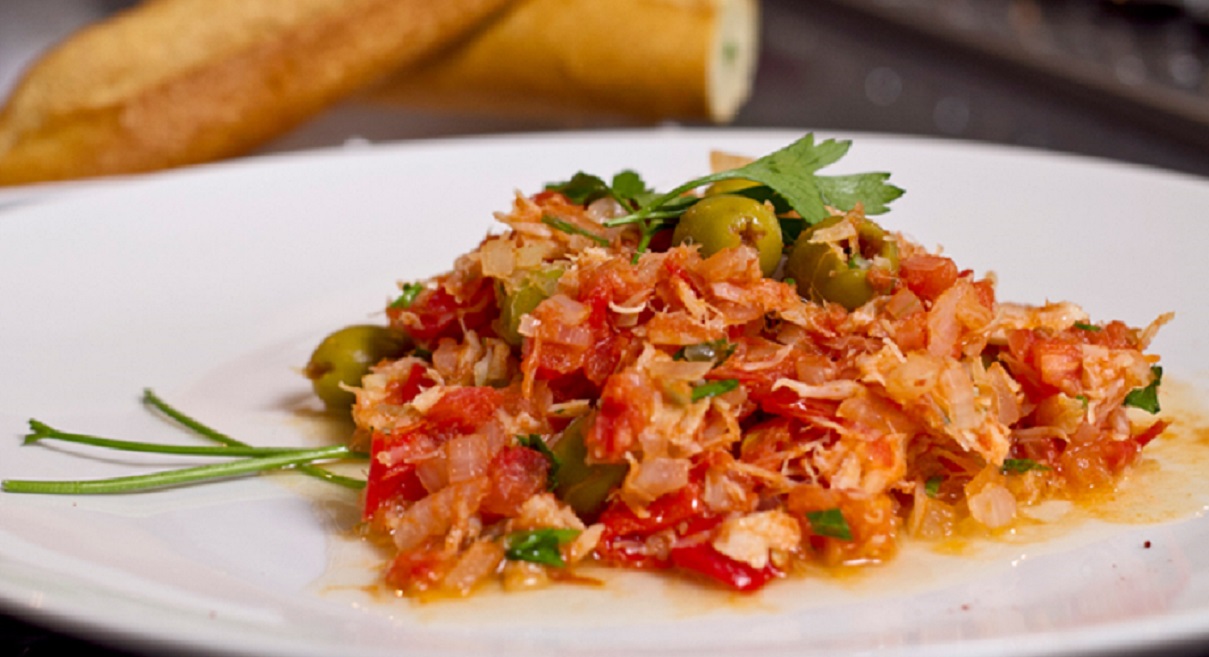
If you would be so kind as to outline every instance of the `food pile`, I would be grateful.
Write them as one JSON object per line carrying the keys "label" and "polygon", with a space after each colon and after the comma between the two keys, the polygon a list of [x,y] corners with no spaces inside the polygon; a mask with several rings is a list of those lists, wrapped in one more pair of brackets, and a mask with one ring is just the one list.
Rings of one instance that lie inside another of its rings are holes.
{"label": "food pile", "polygon": [[1111,484],[1167,426],[1155,418],[1161,370],[1146,348],[1168,315],[1139,330],[1117,321],[1094,321],[1073,303],[1022,306],[997,300],[993,278],[980,276],[869,219],[901,193],[880,174],[825,177],[816,171],[844,155],[849,144],[807,137],[782,150],[656,194],[629,170],[608,181],[583,173],[515,201],[498,219],[506,229],[457,259],[450,272],[407,284],[386,310],[390,326],[348,328],[329,337],[315,356],[352,341],[368,371],[352,388],[331,378],[332,364],[313,360],[307,371],[332,406],[352,404],[353,446],[371,452],[364,504],[365,527],[392,554],[384,578],[412,596],[465,595],[489,580],[515,590],[584,577],[576,567],[585,563],[668,571],[749,592],[815,564],[830,566],[888,560],[904,537],[926,539],[1013,526],[1027,505]]}

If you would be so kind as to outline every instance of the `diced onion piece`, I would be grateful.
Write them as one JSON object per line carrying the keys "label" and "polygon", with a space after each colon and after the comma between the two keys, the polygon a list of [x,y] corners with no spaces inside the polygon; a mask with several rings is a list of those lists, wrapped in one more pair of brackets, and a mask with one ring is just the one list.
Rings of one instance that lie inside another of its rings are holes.
{"label": "diced onion piece", "polygon": [[1008,489],[998,483],[988,483],[980,488],[977,492],[968,495],[967,502],[971,517],[985,526],[993,529],[1003,527],[1011,523],[1016,515],[1016,499]]}
{"label": "diced onion piece", "polygon": [[407,509],[393,524],[393,538],[396,548],[401,552],[407,552],[417,548],[430,537],[443,535],[450,531],[456,521],[467,516],[478,508],[487,488],[485,479],[477,479],[449,486],[421,499]]}
{"label": "diced onion piece", "polygon": [[933,391],[940,376],[942,361],[925,353],[912,352],[907,354],[902,362],[884,375],[884,383],[887,393],[894,399],[901,402],[909,402],[914,401]]}
{"label": "diced onion piece", "polygon": [[770,550],[788,551],[797,546],[801,538],[801,527],[795,519],[783,511],[771,510],[738,517],[729,518],[723,522],[712,542],[713,547],[723,554],[735,560],[744,562],[758,569],[765,567],[769,560]]}
{"label": "diced onion piece", "polygon": [[565,560],[569,564],[577,563],[591,554],[596,548],[604,532],[604,524],[594,524],[578,534],[576,538],[564,547]]}
{"label": "diced onion piece", "polygon": [[789,389],[804,398],[836,400],[843,400],[858,394],[863,390],[863,386],[856,381],[843,379],[832,381],[819,385],[812,385],[789,379],[782,378],[776,381],[773,386],[774,391],[784,388]]}
{"label": "diced onion piece", "polygon": [[462,595],[468,595],[477,584],[496,572],[504,558],[504,548],[495,540],[480,540],[472,544],[458,559],[455,565],[447,572],[442,581],[443,587]]}
{"label": "diced onion piece", "polygon": [[508,239],[491,239],[484,242],[479,250],[482,272],[484,276],[500,279],[507,279],[513,272],[516,265],[516,252],[515,245]]}
{"label": "diced onion piece", "polygon": [[444,445],[447,458],[448,478],[451,483],[456,483],[478,477],[486,472],[492,455],[490,446],[486,437],[478,434],[453,437]]}
{"label": "diced onion piece", "polygon": [[606,196],[596,200],[589,204],[587,208],[587,216],[595,223],[602,224],[606,221],[626,214],[627,212],[614,198]]}
{"label": "diced onion piece", "polygon": [[678,490],[688,483],[690,464],[687,459],[678,459],[658,457],[636,464],[631,467],[624,486],[624,492],[629,499],[642,503],[647,503],[667,493]]}
{"label": "diced onion piece", "polygon": [[549,582],[549,577],[544,566],[539,564],[525,561],[509,561],[504,564],[502,584],[505,590],[512,591],[530,590],[545,587]]}
{"label": "diced onion piece", "polygon": [[884,306],[884,310],[895,319],[900,319],[910,314],[924,310],[922,302],[911,290],[904,286],[887,300]]}
{"label": "diced onion piece", "polygon": [[973,430],[981,426],[982,416],[975,407],[975,398],[973,382],[965,368],[955,363],[951,363],[942,369],[938,382],[938,389],[941,399],[939,400],[946,409],[946,414],[952,430]]}
{"label": "diced onion piece", "polygon": [[653,362],[648,365],[648,373],[657,379],[679,381],[696,381],[702,379],[714,366],[713,361],[705,361],[697,362],[689,361],[662,360]]}

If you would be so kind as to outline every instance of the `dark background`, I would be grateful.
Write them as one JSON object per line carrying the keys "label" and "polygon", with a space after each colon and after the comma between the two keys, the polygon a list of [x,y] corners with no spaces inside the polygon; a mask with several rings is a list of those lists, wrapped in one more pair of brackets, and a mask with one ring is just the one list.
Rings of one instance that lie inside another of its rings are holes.
{"label": "dark background", "polygon": [[[795,127],[842,132],[884,132],[989,142],[1104,158],[1209,177],[1209,1],[1158,2],[1091,0],[763,0],[762,53],[753,97],[734,122],[739,126]],[[352,139],[383,140],[507,131],[579,129],[617,125],[571,119],[562,122],[410,115],[349,102],[266,148],[277,151],[338,145]],[[0,95],[13,85],[22,67],[42,49],[84,23],[133,3],[120,0],[0,0]],[[0,614],[0,657],[119,657],[125,654]],[[1179,647],[1160,654],[1209,655],[1209,642]]]}

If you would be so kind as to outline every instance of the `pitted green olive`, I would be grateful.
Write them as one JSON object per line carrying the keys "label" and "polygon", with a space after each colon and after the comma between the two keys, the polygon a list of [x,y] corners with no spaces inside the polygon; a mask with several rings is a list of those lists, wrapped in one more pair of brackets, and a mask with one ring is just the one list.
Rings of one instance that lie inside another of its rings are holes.
{"label": "pitted green olive", "polygon": [[588,424],[588,416],[581,416],[570,423],[551,450],[560,462],[554,494],[574,509],[581,518],[592,518],[602,510],[610,492],[622,483],[628,470],[628,464],[596,463],[587,463],[587,449],[584,439]]}
{"label": "pitted green olive", "polygon": [[353,325],[338,330],[325,337],[313,352],[304,370],[305,376],[310,379],[315,393],[331,412],[348,412],[354,401],[354,394],[344,389],[341,385],[357,386],[370,367],[383,359],[400,357],[413,347],[412,342],[407,335],[391,328],[373,325]]}
{"label": "pitted green olive", "polygon": [[876,290],[868,275],[874,260],[892,276],[898,271],[897,243],[876,222],[861,218],[857,227],[858,252],[850,253],[845,249],[842,255],[830,244],[810,242],[811,237],[820,230],[834,226],[845,218],[831,217],[807,229],[799,236],[786,261],[785,275],[794,280],[801,295],[817,302],[828,301],[841,304],[850,311],[871,300]]}
{"label": "pitted green olive", "polygon": [[733,193],[745,189],[758,186],[757,182],[745,179],[732,178],[719,181],[712,184],[707,187],[705,192],[705,196],[714,196]]}
{"label": "pitted green olive", "polygon": [[737,247],[745,244],[757,249],[761,270],[767,276],[773,274],[779,264],[783,248],[783,240],[780,225],[774,212],[763,203],[745,197],[728,194],[707,196],[690,207],[681,217],[673,234],[673,242],[699,244],[703,255],[708,257],[724,249]]}
{"label": "pitted green olive", "polygon": [[558,281],[562,274],[562,270],[558,267],[528,272],[514,290],[500,295],[500,313],[496,329],[498,335],[512,346],[519,346],[522,342],[522,337],[519,333],[519,324],[522,316],[531,312],[544,300],[552,295],[556,291]]}

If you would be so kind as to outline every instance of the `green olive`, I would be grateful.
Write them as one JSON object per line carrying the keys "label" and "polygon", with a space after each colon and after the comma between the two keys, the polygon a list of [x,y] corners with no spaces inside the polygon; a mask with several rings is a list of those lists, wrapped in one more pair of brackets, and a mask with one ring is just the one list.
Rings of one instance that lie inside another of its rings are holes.
{"label": "green olive", "polygon": [[705,196],[714,196],[733,193],[745,189],[758,186],[761,183],[745,179],[736,179],[727,179],[716,182],[708,186],[705,192]]}
{"label": "green olive", "polygon": [[396,358],[405,354],[413,345],[409,336],[391,328],[373,325],[353,325],[338,330],[325,337],[313,352],[304,370],[305,376],[310,379],[315,393],[331,412],[348,412],[354,401],[354,394],[344,389],[341,385],[356,386],[373,365],[386,358]]}
{"label": "green olive", "polygon": [[562,268],[550,268],[526,273],[519,283],[511,293],[506,292],[497,296],[500,300],[500,314],[496,329],[498,335],[512,346],[519,346],[522,342],[522,337],[519,333],[519,324],[522,317],[531,312],[544,300],[552,295],[556,289],[558,281],[562,274]]}
{"label": "green olive", "polygon": [[587,463],[587,449],[584,439],[589,420],[588,416],[582,416],[570,422],[551,450],[559,461],[555,495],[574,509],[581,518],[592,520],[602,509],[610,492],[621,484],[628,470],[628,464],[596,463]]}
{"label": "green olive", "polygon": [[703,255],[708,257],[726,248],[733,248],[745,244],[757,250],[761,269],[765,276],[773,274],[779,264],[783,248],[783,240],[780,225],[774,212],[763,203],[746,197],[728,194],[707,196],[690,207],[681,217],[673,234],[673,242],[699,244]]}
{"label": "green olive", "polygon": [[898,271],[897,243],[876,223],[867,219],[861,219],[857,229],[859,253],[845,253],[842,257],[830,244],[810,243],[811,236],[818,230],[835,225],[844,218],[836,216],[825,220],[805,230],[798,238],[788,257],[785,270],[786,276],[793,278],[801,295],[817,302],[829,301],[840,304],[851,311],[869,301],[876,291],[868,276],[872,259],[880,257],[891,275]]}

